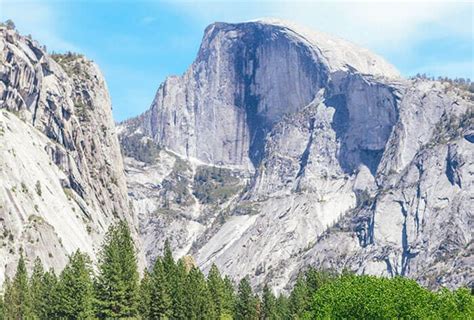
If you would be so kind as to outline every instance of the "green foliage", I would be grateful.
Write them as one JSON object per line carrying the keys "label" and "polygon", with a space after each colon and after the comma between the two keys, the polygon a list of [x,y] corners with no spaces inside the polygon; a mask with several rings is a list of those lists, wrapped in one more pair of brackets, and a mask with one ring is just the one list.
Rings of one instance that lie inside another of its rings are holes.
{"label": "green foliage", "polygon": [[194,194],[198,199],[202,203],[208,204],[209,203],[221,204],[227,201],[234,195],[240,191],[241,187],[239,183],[239,179],[233,175],[231,170],[227,169],[207,166],[199,166],[194,179]]}
{"label": "green foliage", "polygon": [[152,274],[150,298],[151,303],[150,310],[150,319],[167,319],[171,316],[172,312],[172,302],[171,298],[169,294],[169,289],[165,272],[164,266],[160,257],[155,263]]}
{"label": "green foliage", "polygon": [[399,277],[391,279],[371,276],[344,275],[335,281],[324,286],[315,293],[309,318],[314,319],[337,319],[341,318],[348,319],[472,319],[473,313],[473,300],[466,290],[461,290],[453,293],[445,291],[438,293],[431,292],[421,287],[413,280]]}
{"label": "green foliage", "polygon": [[150,164],[155,163],[158,157],[160,152],[160,148],[153,140],[146,137],[140,134],[135,134],[131,135],[124,135],[120,136],[120,140],[123,154],[128,157],[132,157],[140,161]]}
{"label": "green foliage", "polygon": [[265,285],[263,290],[262,299],[262,305],[260,319],[265,320],[274,320],[278,319],[277,306],[277,302],[276,298],[269,287]]}
{"label": "green foliage", "polygon": [[106,318],[134,317],[138,315],[138,309],[139,287],[138,282],[139,278],[135,248],[128,225],[123,221],[118,224],[110,227],[105,239],[105,243],[99,256],[99,273],[96,279],[96,285],[97,311],[99,316]]}
{"label": "green foliage", "polygon": [[236,301],[234,315],[234,319],[239,320],[251,320],[258,319],[257,306],[257,300],[254,295],[252,291],[248,277],[245,277],[240,281],[238,289],[238,294],[236,298]]}
{"label": "green foliage", "polygon": [[152,301],[151,300],[151,278],[150,274],[146,269],[142,278],[140,282],[139,291],[140,302],[139,305],[139,312],[140,316],[144,319],[149,319],[150,317],[150,309]]}
{"label": "green foliage", "polygon": [[213,305],[210,293],[208,289],[205,277],[200,270],[196,268],[192,268],[186,277],[185,290],[185,294],[186,308],[185,313],[186,319],[200,319],[204,320],[209,319],[219,319],[215,313],[215,309]]}
{"label": "green foliage", "polygon": [[90,260],[88,256],[77,251],[69,258],[69,262],[60,275],[58,290],[58,296],[60,308],[59,313],[59,318],[72,319],[89,319],[93,318],[94,314],[93,304],[94,292],[93,284],[91,276],[92,272]]}
{"label": "green foliage", "polygon": [[208,274],[207,283],[213,304],[213,309],[214,307],[213,313],[219,317],[225,313],[223,306],[224,296],[225,284],[216,265],[212,264],[211,268]]}
{"label": "green foliage", "polygon": [[40,259],[38,258],[34,261],[34,266],[30,281],[30,290],[32,303],[32,307],[35,312],[36,316],[40,316],[38,311],[42,308],[41,302],[42,300],[42,292],[44,291],[43,284],[44,269]]}
{"label": "green foliage", "polygon": [[109,228],[100,256],[97,276],[93,279],[91,263],[88,256],[78,251],[71,255],[68,263],[58,278],[53,271],[45,272],[39,259],[35,260],[33,269],[29,278],[26,269],[25,260],[21,254],[14,280],[5,279],[3,295],[0,300],[0,319],[30,320],[43,319],[150,319],[271,320],[304,319],[474,319],[474,301],[471,292],[464,288],[453,291],[443,289],[438,292],[432,292],[419,286],[414,280],[398,277],[390,279],[371,276],[359,276],[343,272],[339,275],[329,271],[322,271],[312,268],[299,275],[289,296],[281,295],[276,297],[266,284],[260,297],[255,295],[247,277],[240,281],[237,294],[229,277],[222,278],[216,265],[212,265],[206,278],[202,272],[186,257],[175,262],[169,242],[165,243],[163,257],[158,257],[151,272],[145,271],[143,277],[139,283],[135,251],[129,230],[125,222]]}
{"label": "green foliage", "polygon": [[21,254],[17,267],[16,274],[11,283],[8,279],[6,282],[5,291],[5,319],[33,319],[34,317],[33,309],[28,276],[24,259],[23,254]]}
{"label": "green foliage", "polygon": [[310,304],[310,294],[307,281],[301,273],[297,279],[292,292],[289,299],[289,308],[290,314],[293,319],[301,319],[304,313],[308,308]]}

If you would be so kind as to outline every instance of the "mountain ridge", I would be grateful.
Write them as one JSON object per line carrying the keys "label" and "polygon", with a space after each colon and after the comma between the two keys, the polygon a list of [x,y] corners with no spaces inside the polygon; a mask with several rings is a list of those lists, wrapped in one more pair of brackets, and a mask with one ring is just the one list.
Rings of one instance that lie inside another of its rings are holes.
{"label": "mountain ridge", "polygon": [[[167,237],[178,252],[195,254],[198,265],[206,270],[213,263],[235,279],[251,274],[257,287],[269,282],[280,291],[307,265],[388,276],[401,275],[412,277],[431,287],[442,285],[455,286],[472,282],[469,228],[469,197],[472,180],[469,157],[473,150],[472,143],[462,137],[472,127],[472,101],[468,93],[459,90],[446,83],[404,79],[382,60],[380,69],[371,74],[359,71],[340,57],[346,57],[363,71],[373,66],[359,62],[372,60],[364,48],[362,58],[350,60],[355,52],[324,55],[297,30],[293,31],[287,23],[266,20],[233,24],[217,23],[207,27],[197,58],[183,76],[169,78],[161,85],[149,110],[142,115],[119,125],[122,147],[127,150],[129,141],[143,139],[157,146],[157,160],[144,164],[126,157],[126,171],[133,204],[139,214],[148,260],[153,261],[157,249]],[[446,167],[450,156],[459,157],[459,173],[466,184],[460,189],[449,182],[454,178],[436,178]],[[444,271],[455,257],[439,260],[436,255],[446,255],[442,242],[456,234],[456,266],[452,271]],[[234,167],[243,187],[237,191],[231,188],[231,172],[220,168]],[[202,178],[207,192],[218,193],[224,198],[207,197],[205,202],[195,196],[202,191]],[[140,182],[141,177],[152,174],[158,182],[152,187]],[[457,223],[448,228],[435,232],[448,216]],[[432,167],[426,169],[421,162],[422,156],[437,159]],[[449,205],[439,205],[438,197],[448,199]],[[198,171],[220,172],[203,177]],[[161,162],[167,169],[158,172],[155,167]],[[188,159],[199,159],[201,166],[189,163]],[[339,224],[346,226],[337,232],[331,232]],[[352,48],[344,42],[335,47]],[[435,184],[440,189],[435,192],[431,189]],[[457,119],[465,119],[455,126]],[[438,136],[448,134],[449,139]],[[381,76],[388,69],[388,76]]]}

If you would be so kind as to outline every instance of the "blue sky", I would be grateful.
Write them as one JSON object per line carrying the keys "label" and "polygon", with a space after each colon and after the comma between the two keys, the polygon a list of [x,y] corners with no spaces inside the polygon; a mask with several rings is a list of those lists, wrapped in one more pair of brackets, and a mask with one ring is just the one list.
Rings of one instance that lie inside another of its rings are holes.
{"label": "blue sky", "polygon": [[287,1],[251,0],[227,1],[222,0],[192,1],[72,0],[0,0],[0,20],[13,19],[21,32],[32,36],[47,46],[49,51],[74,51],[82,53],[98,63],[105,75],[112,97],[114,117],[118,121],[140,114],[150,106],[157,88],[167,75],[182,74],[195,58],[205,27],[215,21],[238,22],[264,17],[273,17],[291,20],[314,29],[334,34],[368,48],[383,56],[407,76],[424,72],[434,76],[465,77],[474,79],[474,51],[473,24],[474,2],[448,1],[439,2],[427,1],[369,2],[347,1]]}

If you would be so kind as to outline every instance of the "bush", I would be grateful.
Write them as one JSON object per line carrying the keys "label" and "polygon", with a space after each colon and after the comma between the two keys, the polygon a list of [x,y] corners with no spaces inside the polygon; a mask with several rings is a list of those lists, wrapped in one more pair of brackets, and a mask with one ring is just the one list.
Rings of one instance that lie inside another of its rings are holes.
{"label": "bush", "polygon": [[443,319],[473,319],[473,300],[466,288],[453,292],[444,289],[438,293],[428,291],[417,284],[414,280],[398,277],[390,279],[367,276],[343,275],[337,280],[324,286],[314,294],[311,310],[307,315],[307,319]]}

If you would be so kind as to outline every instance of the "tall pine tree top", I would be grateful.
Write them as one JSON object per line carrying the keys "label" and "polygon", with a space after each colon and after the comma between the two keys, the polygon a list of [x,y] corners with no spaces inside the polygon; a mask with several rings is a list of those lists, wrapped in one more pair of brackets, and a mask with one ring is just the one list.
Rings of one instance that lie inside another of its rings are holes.
{"label": "tall pine tree top", "polygon": [[137,264],[136,252],[130,230],[126,223],[123,221],[115,225],[110,227],[105,238],[105,242],[102,250],[99,256],[99,274],[96,280],[96,287],[99,315],[106,318],[124,318],[137,316],[138,312],[139,283],[138,285],[139,276]]}

